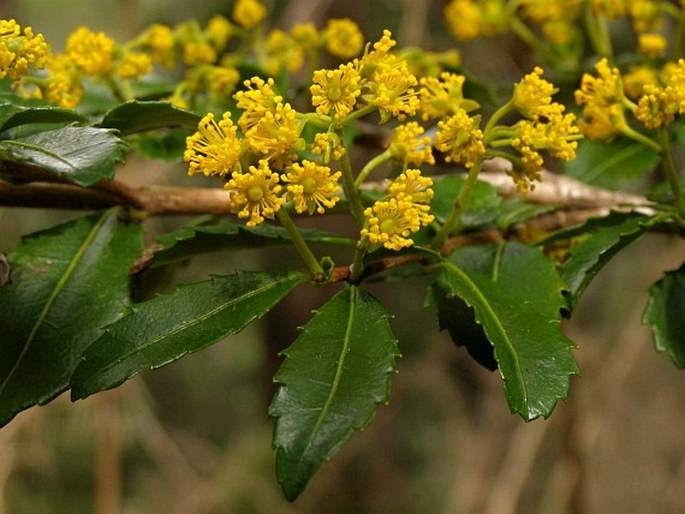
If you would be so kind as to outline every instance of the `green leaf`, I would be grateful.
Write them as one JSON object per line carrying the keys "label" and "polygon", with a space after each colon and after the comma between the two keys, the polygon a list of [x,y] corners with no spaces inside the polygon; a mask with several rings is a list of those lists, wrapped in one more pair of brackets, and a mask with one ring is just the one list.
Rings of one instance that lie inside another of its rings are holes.
{"label": "green leaf", "polygon": [[496,220],[496,224],[499,230],[506,231],[518,224],[548,213],[554,212],[559,207],[552,205],[546,205],[530,203],[525,198],[515,197],[516,198],[505,199],[502,203],[499,213]]}
{"label": "green leaf", "polygon": [[[162,264],[204,253],[216,251],[264,247],[264,246],[289,244],[291,240],[287,230],[280,226],[268,224],[262,224],[250,229],[243,224],[228,219],[212,225],[192,223],[173,232],[158,236],[156,243],[161,246],[154,254],[154,264]],[[315,229],[299,229],[306,242],[312,243],[354,246],[355,242],[350,239]]]}
{"label": "green leaf", "polygon": [[10,252],[9,259],[12,271],[10,283],[0,288],[0,324],[2,328],[0,370],[0,425],[7,423],[20,411],[36,404],[46,403],[68,388],[69,379],[83,350],[101,335],[101,327],[119,318],[129,302],[129,268],[142,251],[142,231],[139,225],[127,225],[118,221],[114,212],[110,211],[77,219],[62,225],[23,238],[22,243]]}
{"label": "green leaf", "polygon": [[561,270],[562,277],[567,283],[569,287],[568,301],[571,312],[594,276],[623,248],[643,234],[650,228],[652,219],[646,216],[625,214],[615,212],[602,218],[591,220],[573,233],[588,231],[588,235],[584,240],[570,249],[568,258],[563,264]]}
{"label": "green leaf", "polygon": [[548,417],[559,399],[565,399],[568,395],[570,384],[570,376],[579,372],[571,351],[576,345],[560,332],[557,319],[549,319],[536,309],[536,305],[522,300],[501,284],[478,272],[466,271],[446,260],[443,267],[440,279],[452,295],[458,296],[473,308],[476,321],[481,324],[488,339],[494,347],[494,355],[504,382],[504,390],[511,410],[529,421],[541,416]]}
{"label": "green leaf", "polygon": [[14,161],[27,162],[63,177],[78,185],[89,187],[102,179],[113,179],[116,165],[124,160],[125,143],[112,130],[89,127],[70,126],[54,130],[40,132],[24,138],[0,141],[0,159]]}
{"label": "green leaf", "polygon": [[248,324],[266,313],[297,285],[306,280],[306,275],[293,272],[238,272],[228,276],[215,276],[206,281],[180,286],[173,291],[146,302],[132,306],[125,316],[105,328],[104,334],[86,350],[72,377],[72,400],[80,399],[102,390],[115,387],[145,369],[155,369],[172,362],[191,352],[195,352],[245,328]]}
{"label": "green leaf", "polygon": [[[496,188],[490,184],[482,181],[477,181],[469,198],[465,211],[462,216],[461,221],[464,227],[478,227],[493,222],[497,217],[502,199],[498,194]],[[439,222],[443,223],[449,215],[455,200],[458,196],[465,181],[464,177],[456,176],[450,176],[433,183],[434,196],[431,203],[431,211]]]}
{"label": "green leaf", "polygon": [[269,415],[276,418],[274,434],[274,446],[277,450],[277,475],[286,497],[292,501],[300,494],[321,463],[328,460],[343,447],[355,432],[368,426],[375,413],[378,404],[388,402],[390,375],[395,372],[395,359],[400,355],[388,321],[389,315],[386,310],[373,296],[353,285],[341,291],[318,310],[298,338],[284,353],[286,359],[274,378],[280,387],[269,409]]}
{"label": "green leaf", "polygon": [[[519,243],[506,243],[508,244],[469,246],[460,248],[449,257],[450,261],[466,272],[477,273],[487,277],[516,299],[515,305],[526,304],[551,323],[559,323],[562,308],[566,306],[563,292],[567,287],[558,274],[554,264],[538,249]],[[476,324],[473,312],[460,297],[455,297],[445,285],[438,281],[433,284],[429,304],[436,304],[438,311],[438,319],[441,330],[447,329],[457,346],[464,345],[469,353],[480,363],[489,369],[496,368],[492,346],[486,337],[481,326]]]}
{"label": "green leaf", "polygon": [[140,134],[131,142],[140,155],[153,159],[169,161],[181,162],[185,149],[186,139],[191,133],[186,130],[176,130],[172,132],[160,134],[155,132],[151,133]]}
{"label": "green leaf", "polygon": [[180,127],[196,129],[201,117],[195,113],[174,106],[168,102],[158,101],[142,101],[130,100],[116,107],[107,112],[100,124],[101,127],[117,129],[122,136],[164,128]]}
{"label": "green leaf", "polygon": [[654,170],[660,161],[660,156],[655,152],[644,145],[628,138],[619,137],[610,142],[597,140],[585,139],[579,142],[575,160],[564,163],[565,173],[590,185],[611,189],[616,189],[626,181],[638,179],[646,173]]}
{"label": "green leaf", "polygon": [[87,118],[82,114],[74,110],[47,105],[30,107],[11,103],[4,103],[0,105],[0,132],[22,125],[29,124],[41,124],[66,123],[87,121]]}
{"label": "green leaf", "polygon": [[649,299],[642,318],[642,323],[650,325],[657,351],[668,353],[675,364],[680,368],[685,368],[685,264],[677,270],[669,272],[649,289]]}

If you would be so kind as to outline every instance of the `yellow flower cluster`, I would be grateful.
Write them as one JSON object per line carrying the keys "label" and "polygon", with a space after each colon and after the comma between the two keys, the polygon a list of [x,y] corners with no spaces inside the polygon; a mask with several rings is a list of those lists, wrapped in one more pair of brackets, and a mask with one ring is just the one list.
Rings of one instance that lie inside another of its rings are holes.
{"label": "yellow flower cluster", "polygon": [[484,135],[479,126],[481,116],[470,117],[465,110],[460,109],[452,116],[438,122],[438,130],[435,141],[435,147],[440,151],[446,154],[445,159],[448,162],[462,163],[466,168],[472,168],[476,160],[485,154]]}
{"label": "yellow flower cluster", "polygon": [[677,115],[685,114],[685,60],[681,59],[674,63],[667,63],[664,67],[659,85],[647,84],[643,87],[642,93],[633,112],[636,118],[646,127],[652,129],[673,123]]}
{"label": "yellow flower cluster", "polygon": [[506,32],[507,28],[506,21],[507,12],[505,0],[451,0],[444,10],[444,15],[448,28],[454,37],[461,41],[468,41],[481,36],[492,36]]}
{"label": "yellow flower cluster", "polygon": [[21,27],[14,19],[9,20],[0,20],[0,78],[8,77],[15,81],[31,72],[31,68],[38,69],[45,67],[50,54],[50,50],[42,34],[34,34],[31,27],[24,27],[23,32]]}
{"label": "yellow flower cluster", "polygon": [[419,169],[409,169],[397,177],[388,187],[388,196],[376,202],[364,211],[365,224],[360,233],[363,244],[371,250],[377,247],[382,246],[388,249],[398,251],[414,244],[410,236],[422,227],[431,224],[435,217],[429,213],[430,209],[429,203],[433,196],[432,181],[429,177],[422,177]]}
{"label": "yellow flower cluster", "polygon": [[581,131],[585,136],[595,139],[602,139],[609,138],[619,133],[626,125],[624,110],[625,99],[620,71],[615,67],[611,67],[605,58],[599,61],[595,67],[598,76],[584,74],[581,80],[580,89],[575,91],[575,99],[576,103],[583,106],[583,119],[579,125]]}
{"label": "yellow flower cluster", "polygon": [[424,136],[425,129],[416,122],[410,122],[399,126],[395,129],[393,138],[388,149],[390,156],[395,160],[401,163],[405,170],[409,165],[416,166],[420,166],[425,163],[433,165],[435,161],[432,151],[431,139],[430,136]]}

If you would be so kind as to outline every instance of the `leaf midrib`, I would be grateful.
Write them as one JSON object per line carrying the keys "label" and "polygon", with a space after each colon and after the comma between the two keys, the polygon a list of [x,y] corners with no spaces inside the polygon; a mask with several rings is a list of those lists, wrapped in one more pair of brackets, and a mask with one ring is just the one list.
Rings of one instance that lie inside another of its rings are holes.
{"label": "leaf midrib", "polygon": [[448,261],[444,261],[444,265],[448,267],[454,272],[459,275],[462,279],[469,287],[493,322],[497,332],[499,332],[501,339],[505,344],[505,346],[515,362],[515,375],[519,382],[523,393],[523,397],[527,400],[528,396],[528,391],[521,369],[520,359],[511,340],[508,336],[506,331],[495,311],[491,307],[487,299],[481,292],[477,285],[472,281],[469,276],[452,263]]}
{"label": "leaf midrib", "polygon": [[[244,294],[218,306],[202,315],[189,323],[179,325],[173,329],[145,342],[144,344],[137,346],[124,354],[118,359],[104,367],[98,369],[100,374],[107,372],[124,362],[133,355],[165,339],[188,329],[192,328],[196,325],[203,322],[218,313],[228,308],[238,302],[246,300],[262,292],[293,279],[293,276],[287,275],[283,278],[266,284],[260,288],[251,290]],[[125,318],[119,321],[123,322]]]}
{"label": "leaf midrib", "polygon": [[305,448],[301,453],[299,461],[301,462],[312,446],[322,424],[330,409],[339,388],[346,356],[347,354],[351,339],[351,333],[354,320],[354,316],[356,301],[356,286],[352,285],[350,288],[350,295],[348,318],[343,344],[341,349],[335,374],[332,382],[330,391],[307,441]]}
{"label": "leaf midrib", "polygon": [[56,300],[75,271],[83,256],[111,214],[108,210],[91,229],[57,283],[32,328],[28,336],[20,354],[7,376],[0,386],[0,397],[4,392],[6,387],[18,369],[21,363],[33,342],[38,330],[45,320],[49,312]]}

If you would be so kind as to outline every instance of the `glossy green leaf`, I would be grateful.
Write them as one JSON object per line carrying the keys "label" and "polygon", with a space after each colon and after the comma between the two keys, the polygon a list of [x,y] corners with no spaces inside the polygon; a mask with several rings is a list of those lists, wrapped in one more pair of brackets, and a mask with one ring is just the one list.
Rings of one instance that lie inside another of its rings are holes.
{"label": "glossy green leaf", "polygon": [[649,229],[652,220],[647,216],[613,213],[603,218],[590,220],[586,225],[566,234],[583,233],[587,229],[588,235],[580,243],[570,249],[568,258],[563,264],[561,270],[562,277],[567,283],[569,287],[568,301],[570,310],[572,310],[590,282],[594,277],[611,258],[623,248],[643,234]]}
{"label": "glossy green leaf", "polygon": [[[490,279],[516,299],[515,305],[526,304],[538,312],[542,318],[552,323],[559,323],[562,308],[566,305],[563,292],[567,287],[556,271],[555,265],[538,249],[519,243],[498,244],[461,247],[448,258],[461,269],[470,273],[478,273]],[[455,343],[459,346],[463,345],[475,360],[489,369],[496,369],[493,349],[480,324],[476,323],[473,311],[462,298],[453,295],[448,287],[437,280],[432,286],[428,303],[437,307],[440,330],[447,330]]]}
{"label": "glossy green leaf", "polygon": [[514,198],[506,199],[502,202],[500,210],[496,220],[496,225],[499,230],[506,231],[518,224],[523,223],[539,216],[553,212],[559,208],[553,205],[545,205],[528,202],[525,198],[516,197]]}
{"label": "glossy green leaf", "polygon": [[275,306],[294,287],[306,280],[306,275],[292,272],[238,272],[228,276],[215,276],[206,281],[180,286],[173,291],[146,302],[132,306],[128,313],[116,322],[106,327],[104,333],[83,353],[82,360],[72,376],[72,399],[80,399],[102,390],[115,387],[145,369],[155,369],[174,361],[189,353],[197,351],[241,330]]}
{"label": "glossy green leaf", "polygon": [[388,321],[389,315],[384,307],[372,296],[354,285],[341,291],[319,309],[298,338],[284,353],[286,359],[274,378],[280,387],[269,409],[269,415],[275,418],[274,445],[277,450],[277,475],[286,497],[292,501],[299,495],[322,462],[327,461],[358,431],[368,426],[379,404],[388,401],[390,375],[395,372],[395,359],[400,355]]}
{"label": "glossy green leaf", "polygon": [[0,141],[0,159],[6,160],[27,162],[61,176],[78,185],[88,187],[103,179],[110,179],[114,177],[116,165],[124,160],[125,143],[115,135],[114,131],[100,128],[71,126],[42,132],[23,138]]}
{"label": "glossy green leaf", "polygon": [[23,238],[22,243],[11,251],[8,259],[11,270],[10,283],[0,288],[0,346],[2,357],[0,361],[0,425],[5,424],[20,411],[33,405],[46,403],[67,389],[71,375],[83,350],[102,334],[101,328],[119,318],[129,302],[129,268],[143,250],[141,226],[119,222],[112,211],[77,219],[62,225]]}
{"label": "glossy green leaf", "polygon": [[[497,217],[502,199],[498,194],[496,189],[490,184],[479,180],[475,185],[467,203],[466,208],[460,220],[464,227],[477,227],[493,222]],[[449,215],[455,200],[458,196],[465,181],[463,177],[452,175],[437,181],[433,185],[434,195],[431,204],[431,211],[439,222],[444,222]]]}
{"label": "glossy green leaf", "polygon": [[34,106],[29,106],[19,105],[12,103],[2,103],[0,106],[0,132],[22,125],[29,124],[46,124],[63,123],[65,124],[80,121],[87,121],[86,117],[77,111],[48,105]]}
{"label": "glossy green leaf", "polygon": [[458,296],[473,309],[476,321],[481,324],[488,339],[494,347],[494,355],[504,382],[505,394],[511,410],[529,421],[541,416],[548,417],[559,399],[565,399],[568,395],[570,384],[570,376],[579,372],[571,351],[576,345],[559,330],[558,317],[550,319],[536,309],[536,305],[522,300],[512,291],[490,277],[477,272],[466,271],[450,262],[444,262],[440,281],[452,295]]}
{"label": "glossy green leaf", "polygon": [[141,101],[131,100],[117,106],[106,113],[100,124],[101,127],[117,129],[122,136],[164,128],[182,127],[196,129],[201,118],[193,112],[176,107],[167,102],[159,101]]}
{"label": "glossy green leaf", "polygon": [[685,368],[685,264],[677,270],[669,272],[649,289],[649,300],[642,318],[642,322],[649,325],[652,331],[655,344],[657,350],[668,353],[675,364],[681,368]]}
{"label": "glossy green leaf", "polygon": [[[240,249],[289,244],[291,239],[286,229],[280,226],[269,224],[262,224],[252,228],[231,219],[226,219],[216,224],[192,223],[175,231],[159,236],[156,242],[160,247],[154,254],[154,264],[161,264],[208,252]],[[315,229],[300,229],[301,233],[306,241],[310,243],[352,246],[356,243],[350,239]]]}
{"label": "glossy green leaf", "polygon": [[564,163],[565,173],[593,186],[615,189],[626,181],[638,179],[646,173],[654,170],[660,161],[660,156],[655,152],[644,145],[628,138],[619,137],[611,141],[605,141],[586,139],[579,142],[575,160]]}

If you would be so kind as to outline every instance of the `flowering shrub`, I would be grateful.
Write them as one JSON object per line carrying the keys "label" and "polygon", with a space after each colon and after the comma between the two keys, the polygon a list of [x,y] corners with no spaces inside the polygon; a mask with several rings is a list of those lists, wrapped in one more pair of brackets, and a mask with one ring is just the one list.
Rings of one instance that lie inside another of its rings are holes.
{"label": "flowering shrub", "polygon": [[[264,32],[266,9],[258,0],[236,0],[231,20],[216,15],[203,26],[193,20],[171,27],[156,23],[125,44],[80,26],[67,39],[63,53],[54,53],[42,36],[12,20],[0,21],[0,73],[4,86],[0,106],[0,205],[84,209],[92,213],[27,236],[0,260],[0,315],[3,331],[0,367],[0,424],[7,424],[23,409],[48,402],[67,390],[74,401],[116,386],[144,370],[160,367],[242,330],[293,291],[344,283],[344,287],[319,308],[287,351],[274,380],[280,386],[268,412],[273,417],[278,479],[287,498],[297,498],[316,469],[371,420],[378,404],[387,402],[390,379],[400,353],[387,310],[364,286],[370,280],[393,280],[398,289],[411,274],[432,276],[425,304],[436,310],[439,326],[486,368],[499,370],[510,409],[527,421],[550,415],[559,399],[566,399],[576,367],[573,342],[560,330],[561,317],[569,317],[594,275],[622,248],[650,230],[685,234],[685,198],[674,149],[683,142],[681,115],[685,113],[685,60],[681,59],[685,21],[684,7],[665,2],[451,0],[443,10],[448,28],[458,41],[513,33],[532,48],[540,62],[499,97],[466,95],[469,79],[455,51],[438,53],[399,46],[388,29],[368,42],[354,20],[333,18],[323,29],[307,24]],[[129,284],[155,266],[170,265],[209,249],[228,251],[277,244],[288,246],[302,260],[300,269],[240,271],[177,287],[145,302],[135,301]],[[643,319],[652,328],[657,348],[685,367],[685,268],[669,272],[652,287]],[[114,177],[127,152],[183,162],[199,187],[154,186],[137,190]],[[204,215],[143,247],[146,216]],[[638,49],[626,55],[614,56],[608,21],[626,17],[633,23]],[[347,234],[298,227],[297,218],[332,214],[346,216]],[[653,172],[653,187],[643,195],[630,195],[597,188]],[[376,141],[374,156],[360,163],[352,152],[363,139]],[[572,96],[548,79],[557,75],[576,89]],[[666,26],[677,28],[674,42],[664,36]],[[211,176],[224,188],[204,187]],[[321,69],[321,58],[336,64]]]}

